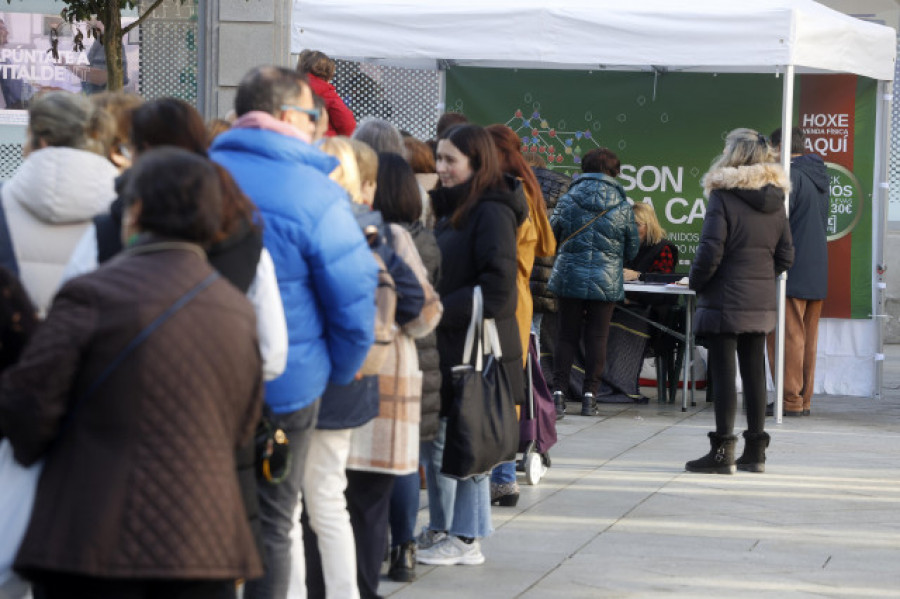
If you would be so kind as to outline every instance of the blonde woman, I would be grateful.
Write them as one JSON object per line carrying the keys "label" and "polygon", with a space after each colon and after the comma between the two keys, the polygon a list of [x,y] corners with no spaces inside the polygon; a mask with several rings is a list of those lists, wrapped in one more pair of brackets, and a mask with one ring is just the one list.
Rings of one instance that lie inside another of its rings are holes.
{"label": "blonde woman", "polygon": [[669,274],[674,273],[678,263],[678,248],[665,238],[666,232],[661,226],[651,205],[643,203],[635,203],[632,207],[640,241],[640,246],[637,254],[633,259],[625,261],[624,276],[626,281],[637,280],[643,273],[658,273]]}
{"label": "blonde woman", "polygon": [[[770,437],[764,432],[766,389],[764,352],[766,334],[774,329],[776,318],[775,277],[792,265],[794,252],[784,205],[785,194],[790,188],[789,180],[780,166],[773,162],[769,146],[764,136],[751,129],[736,129],[728,134],[723,152],[703,178],[704,191],[709,200],[700,240],[690,272],[690,287],[697,292],[697,308],[694,320],[694,334],[704,336],[709,350],[709,371],[715,394],[716,431],[708,433],[711,449],[707,455],[685,463],[688,472],[733,474],[737,468],[755,472],[764,472],[765,452]],[[736,411],[735,352],[738,356],[748,423],[744,453],[736,462],[734,457],[736,438],[733,432]]]}
{"label": "blonde woman", "polygon": [[[403,228],[392,224],[388,233],[379,213],[371,209],[368,192],[364,192],[355,150],[349,139],[338,136],[325,139],[320,148],[340,161],[330,177],[347,191],[359,224],[367,234],[373,251],[383,261],[397,288],[396,322],[398,329],[389,358],[377,376],[361,376],[347,386],[329,385],[324,394],[304,473],[304,494],[310,523],[303,533],[306,556],[306,584],[308,596],[376,597],[381,559],[386,541],[390,497],[396,475],[416,471],[418,464],[418,431],[421,378],[413,339],[429,333],[439,321],[442,309],[410,236]],[[317,543],[311,533],[317,533]]]}

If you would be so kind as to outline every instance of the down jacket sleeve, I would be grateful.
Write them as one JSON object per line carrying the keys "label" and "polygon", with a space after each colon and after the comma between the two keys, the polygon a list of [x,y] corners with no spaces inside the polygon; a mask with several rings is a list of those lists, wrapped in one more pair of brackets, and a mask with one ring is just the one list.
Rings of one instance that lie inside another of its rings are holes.
{"label": "down jacket sleeve", "polygon": [[625,238],[623,250],[623,257],[625,261],[633,260],[637,254],[640,248],[640,239],[633,211],[626,203],[623,208],[626,220],[625,234]]}
{"label": "down jacket sleeve", "polygon": [[363,235],[359,228],[347,202],[334,202],[322,215],[315,229],[316,242],[311,246],[317,249],[310,258],[311,278],[319,303],[330,308],[323,311],[325,323],[325,334],[331,365],[331,382],[344,385],[350,382],[362,364],[374,339],[375,297],[378,269]]}
{"label": "down jacket sleeve", "polygon": [[702,229],[700,242],[697,248],[690,272],[689,279],[690,289],[700,292],[715,274],[722,259],[728,230],[727,222],[722,201],[717,192],[713,192],[710,197],[707,212]]}
{"label": "down jacket sleeve", "polygon": [[786,218],[785,223],[781,236],[775,248],[774,259],[775,276],[777,276],[791,267],[794,261],[795,250],[794,249],[791,230]]}

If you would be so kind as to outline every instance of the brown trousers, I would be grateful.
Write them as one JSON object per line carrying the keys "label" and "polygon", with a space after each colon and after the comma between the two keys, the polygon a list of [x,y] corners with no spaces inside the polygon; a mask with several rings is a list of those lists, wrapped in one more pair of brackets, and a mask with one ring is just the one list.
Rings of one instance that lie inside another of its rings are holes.
{"label": "brown trousers", "polygon": [[[804,300],[787,296],[785,308],[785,341],[783,394],[785,411],[797,412],[810,409],[814,385],[818,331],[818,324],[824,300]],[[774,377],[775,332],[768,334],[767,343],[769,363]]]}

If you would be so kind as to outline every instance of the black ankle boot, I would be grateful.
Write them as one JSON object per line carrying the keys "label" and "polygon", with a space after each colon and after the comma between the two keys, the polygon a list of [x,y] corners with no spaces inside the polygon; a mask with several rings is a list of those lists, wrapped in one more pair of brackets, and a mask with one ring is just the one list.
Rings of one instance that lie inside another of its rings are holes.
{"label": "black ankle boot", "polygon": [[566,401],[564,393],[561,391],[554,391],[553,396],[556,413],[556,420],[560,420],[564,418],[566,414]]}
{"label": "black ankle boot", "polygon": [[710,440],[711,448],[709,453],[701,458],[687,462],[684,469],[689,472],[717,474],[734,474],[736,470],[734,455],[734,449],[737,437],[733,435],[720,435],[712,431],[708,435]]}
{"label": "black ankle boot", "polygon": [[593,394],[589,392],[583,394],[581,416],[594,416],[598,414],[598,410],[597,406],[596,401]]}
{"label": "black ankle boot", "polygon": [[416,558],[416,542],[412,540],[391,549],[390,567],[388,573],[388,577],[397,582],[413,582],[416,578],[415,572]]}
{"label": "black ankle boot", "polygon": [[765,450],[768,446],[770,441],[770,437],[766,432],[756,433],[752,433],[744,430],[743,435],[745,442],[743,453],[735,462],[737,470],[761,473],[765,471]]}

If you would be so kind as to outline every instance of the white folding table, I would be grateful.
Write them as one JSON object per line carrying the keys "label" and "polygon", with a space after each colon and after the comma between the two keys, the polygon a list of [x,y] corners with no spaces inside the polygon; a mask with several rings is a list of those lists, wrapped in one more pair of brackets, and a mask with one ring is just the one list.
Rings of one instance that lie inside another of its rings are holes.
{"label": "white folding table", "polygon": [[666,284],[634,281],[624,283],[625,292],[634,292],[677,295],[685,296],[685,329],[683,334],[658,322],[633,313],[631,313],[644,321],[685,344],[685,353],[683,362],[682,411],[687,412],[689,392],[691,407],[696,405],[694,397],[695,384],[692,371],[692,361],[694,352],[695,342],[692,330],[692,320],[696,302],[696,292],[685,285],[673,283]]}

